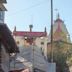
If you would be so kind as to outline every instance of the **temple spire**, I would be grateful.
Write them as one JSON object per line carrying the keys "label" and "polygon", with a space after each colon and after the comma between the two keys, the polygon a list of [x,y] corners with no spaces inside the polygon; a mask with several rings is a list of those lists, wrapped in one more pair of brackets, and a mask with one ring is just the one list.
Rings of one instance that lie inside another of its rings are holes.
{"label": "temple spire", "polygon": [[31,33],[32,31],[33,25],[29,25],[30,31]]}
{"label": "temple spire", "polygon": [[46,26],[44,30],[46,34],[47,31]]}
{"label": "temple spire", "polygon": [[60,17],[58,9],[55,9],[56,13],[56,19],[59,19]]}
{"label": "temple spire", "polygon": [[16,25],[14,28],[14,32],[16,32]]}
{"label": "temple spire", "polygon": [[61,18],[60,17],[59,12],[57,15],[57,19]]}

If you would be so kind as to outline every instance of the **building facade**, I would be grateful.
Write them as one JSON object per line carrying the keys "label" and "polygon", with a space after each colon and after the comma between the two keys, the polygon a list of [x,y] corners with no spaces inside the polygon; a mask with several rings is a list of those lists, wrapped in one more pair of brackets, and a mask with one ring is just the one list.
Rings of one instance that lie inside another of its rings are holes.
{"label": "building facade", "polygon": [[[72,46],[71,39],[70,41],[70,36],[66,27],[66,25],[65,25],[63,20],[61,19],[60,18],[58,13],[57,19],[54,21],[53,28],[53,58],[54,62],[58,63],[56,64],[57,66],[56,65],[57,69],[56,68],[57,72],[62,71],[61,64],[57,57],[58,57],[61,59],[63,58],[60,58],[60,57],[64,56],[62,57],[66,60],[62,61],[64,64],[64,66],[66,66],[64,69],[66,70],[67,68],[67,72],[69,71],[69,64],[67,63],[68,61],[68,55],[67,55]],[[36,46],[42,50],[45,57],[50,63],[51,61],[52,56],[51,58],[52,55],[51,42],[51,33],[48,35],[47,36],[46,27],[44,31],[45,32],[33,32],[32,29],[33,26],[32,25],[28,26],[30,27],[30,31],[17,31],[15,26],[15,29],[14,27],[13,35],[15,40],[18,45],[23,46],[29,46],[34,44]],[[62,56],[61,55],[62,53]]]}
{"label": "building facade", "polygon": [[7,0],[0,0],[0,72],[9,72],[10,68],[9,63],[10,65],[11,55],[14,53],[20,52],[18,50],[18,48],[13,38],[9,29],[5,23],[4,22],[4,17],[6,9],[4,5],[2,4],[7,2],[5,1]]}
{"label": "building facade", "polygon": [[33,44],[40,48],[41,48],[44,53],[44,55],[47,56],[46,53],[47,55],[47,49],[46,51],[47,48],[48,38],[46,30],[46,28],[45,26],[44,32],[36,32],[32,31],[32,27],[30,25],[29,28],[30,26],[30,31],[17,31],[15,26],[15,29],[14,27],[13,35],[16,42],[18,44],[24,46],[22,45],[27,46],[28,46]]}
{"label": "building facade", "polygon": [[[13,35],[16,42],[19,47],[20,53],[16,56],[19,58],[19,57],[23,59],[22,60],[23,60],[21,64],[20,63],[18,64],[19,63],[15,64],[18,65],[14,67],[18,69],[19,72],[19,69],[23,63],[24,67],[23,65],[22,70],[25,68],[29,68],[30,72],[48,72],[48,63],[46,59],[47,59],[47,54],[46,56],[47,52],[47,49],[46,51],[47,47],[48,38],[47,34],[46,29],[45,27],[44,32],[36,32],[32,31],[32,27],[34,26],[30,25],[29,28],[30,26],[30,31],[17,31],[16,28],[16,26],[13,32]],[[21,60],[21,59],[18,60],[22,61]],[[16,67],[20,66],[19,67],[19,68]]]}

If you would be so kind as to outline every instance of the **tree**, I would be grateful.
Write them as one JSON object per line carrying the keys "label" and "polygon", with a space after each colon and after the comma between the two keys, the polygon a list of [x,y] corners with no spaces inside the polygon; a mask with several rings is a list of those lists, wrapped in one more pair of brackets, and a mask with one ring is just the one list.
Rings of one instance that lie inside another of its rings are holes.
{"label": "tree", "polygon": [[[71,58],[72,50],[70,50],[71,48],[66,47],[69,45],[61,41],[56,41],[58,42],[54,42],[53,45],[53,59],[55,63],[56,61],[56,72],[69,72],[69,67],[67,63],[67,58]],[[48,56],[49,60],[48,58],[49,61],[51,57],[50,56],[51,53],[49,53]]]}

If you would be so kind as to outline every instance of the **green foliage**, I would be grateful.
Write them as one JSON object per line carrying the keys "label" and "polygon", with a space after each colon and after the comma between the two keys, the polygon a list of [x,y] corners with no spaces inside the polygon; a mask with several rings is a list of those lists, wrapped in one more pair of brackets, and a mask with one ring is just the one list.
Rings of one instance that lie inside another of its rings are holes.
{"label": "green foliage", "polygon": [[[57,65],[57,72],[69,72],[69,66],[67,65],[72,64],[72,58],[71,57],[72,57],[72,48],[71,48],[71,45],[68,44],[66,44],[62,42],[56,42],[56,43],[54,43],[54,45],[53,45],[53,60],[54,60],[54,62],[56,62],[56,65]],[[70,60],[69,64],[66,62]],[[49,55],[49,61],[51,57],[50,57],[50,55]],[[69,45],[69,46],[68,45]],[[71,59],[71,60],[70,59]]]}

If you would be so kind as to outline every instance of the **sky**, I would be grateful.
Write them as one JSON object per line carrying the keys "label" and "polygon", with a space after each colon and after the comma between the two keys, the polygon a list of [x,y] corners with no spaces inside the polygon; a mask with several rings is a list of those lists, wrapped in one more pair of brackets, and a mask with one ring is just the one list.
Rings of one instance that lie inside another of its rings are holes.
{"label": "sky", "polygon": [[[7,4],[5,4],[6,7],[8,11],[6,11],[5,18],[5,22],[8,26],[11,31],[13,31],[14,27],[16,26],[18,31],[29,31],[29,25],[32,24],[33,26],[33,31],[44,31],[45,26],[47,29],[48,34],[50,31],[51,26],[50,28],[51,23],[50,20],[51,20],[50,7],[50,1],[52,0],[7,0]],[[58,11],[60,15],[60,17],[64,22],[67,28],[70,35],[72,41],[72,0],[53,0],[53,20],[55,20],[57,16]]]}

